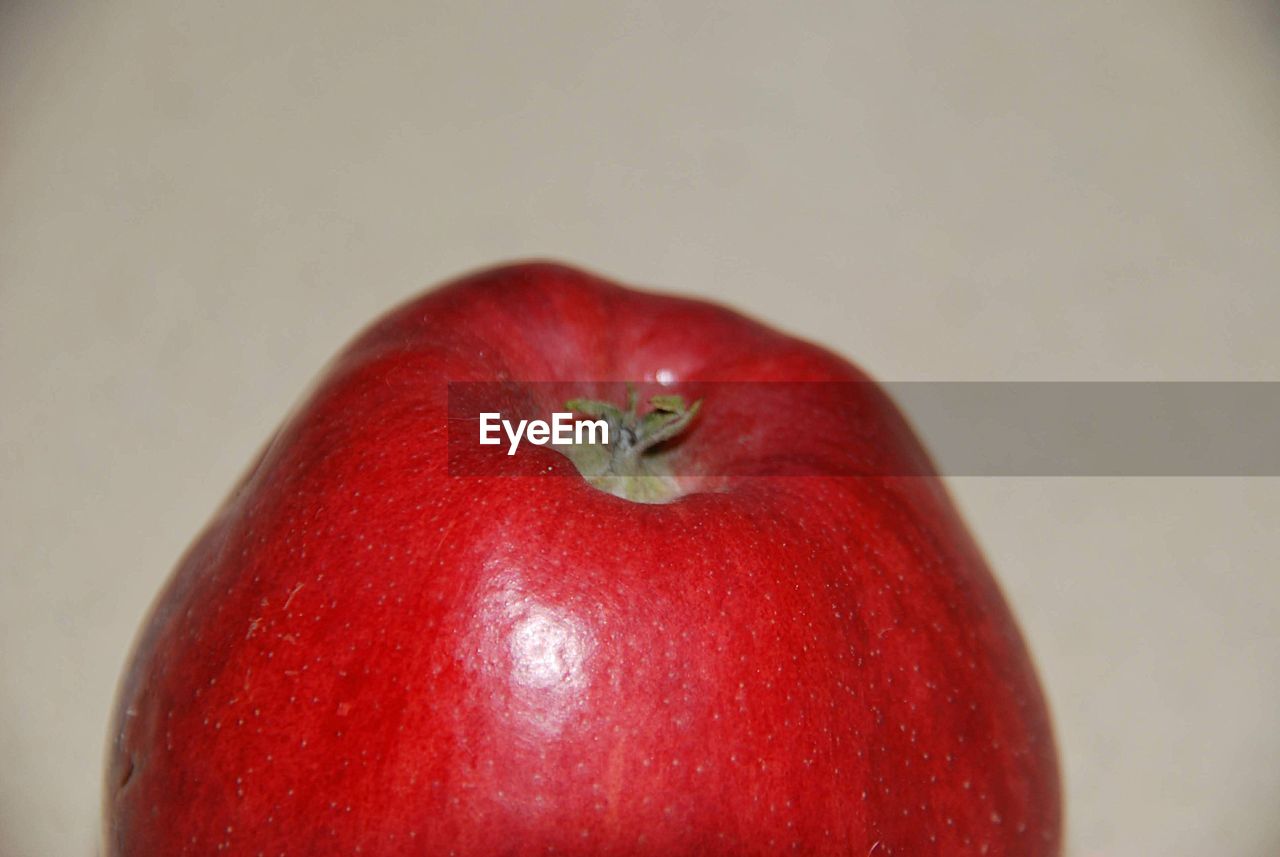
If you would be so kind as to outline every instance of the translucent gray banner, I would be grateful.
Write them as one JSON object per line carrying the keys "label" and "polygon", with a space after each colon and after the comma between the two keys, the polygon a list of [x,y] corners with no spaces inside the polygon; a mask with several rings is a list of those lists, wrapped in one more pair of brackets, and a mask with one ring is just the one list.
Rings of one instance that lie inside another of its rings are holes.
{"label": "translucent gray banner", "polygon": [[[705,404],[683,437],[668,442],[681,451],[666,457],[673,472],[705,475],[743,474],[744,456],[722,455],[717,448],[735,443],[735,426],[754,443],[777,427],[779,414],[789,421],[787,449],[760,450],[770,467],[749,471],[755,475],[923,475],[929,464],[897,440],[903,434],[891,410],[884,409],[886,395],[906,416],[940,474],[955,476],[1280,476],[1280,382],[979,382],[801,383],[699,382],[669,386],[643,385],[635,389],[641,415],[651,397],[676,394]],[[477,449],[480,413],[502,413],[504,417],[546,420],[568,400],[586,397],[626,407],[629,385],[594,382],[450,383],[450,470],[456,475],[530,475],[547,470],[529,466],[529,444],[512,456],[497,448]]]}
{"label": "translucent gray banner", "polygon": [[1258,382],[977,382],[955,383],[914,382],[886,384],[887,392],[909,416],[943,474],[983,476],[1280,476],[1280,383]]}

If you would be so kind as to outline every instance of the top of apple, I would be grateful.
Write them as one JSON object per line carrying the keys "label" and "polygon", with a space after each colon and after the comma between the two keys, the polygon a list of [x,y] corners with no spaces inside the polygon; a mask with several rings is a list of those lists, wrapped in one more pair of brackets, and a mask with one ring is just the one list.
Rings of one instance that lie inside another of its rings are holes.
{"label": "top of apple", "polygon": [[[551,263],[524,263],[480,271],[423,296],[387,317],[353,345],[339,362],[355,367],[373,360],[420,361],[412,396],[431,396],[427,384],[446,381],[448,466],[453,475],[575,474],[604,492],[642,504],[667,504],[698,493],[733,491],[747,477],[791,475],[932,474],[929,462],[889,398],[858,369],[825,349],[781,333],[709,302],[628,289],[577,269]],[[550,443],[548,450],[525,444],[511,457],[503,449],[478,448],[474,427],[481,411],[501,411],[504,418],[542,420],[566,409],[610,425],[608,445]]]}

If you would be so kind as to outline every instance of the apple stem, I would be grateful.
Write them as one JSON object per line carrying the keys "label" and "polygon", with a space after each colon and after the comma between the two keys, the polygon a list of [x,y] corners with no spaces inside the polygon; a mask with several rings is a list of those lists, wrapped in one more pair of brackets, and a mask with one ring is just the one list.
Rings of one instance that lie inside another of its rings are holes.
{"label": "apple stem", "polygon": [[690,424],[700,410],[702,399],[688,406],[680,395],[657,395],[648,399],[649,410],[642,416],[639,412],[637,391],[629,384],[625,411],[607,402],[588,399],[574,399],[566,402],[566,408],[590,417],[605,420],[608,426],[608,444],[575,444],[555,447],[572,460],[586,480],[597,488],[634,502],[655,503],[671,502],[682,494],[675,480],[662,466],[662,462],[650,453],[654,447],[682,433]]}

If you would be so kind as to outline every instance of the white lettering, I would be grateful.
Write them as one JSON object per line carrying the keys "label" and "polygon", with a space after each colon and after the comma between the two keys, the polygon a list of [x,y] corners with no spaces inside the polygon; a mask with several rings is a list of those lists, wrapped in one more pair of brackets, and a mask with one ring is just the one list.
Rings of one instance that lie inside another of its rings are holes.
{"label": "white lettering", "polygon": [[513,456],[519,444],[522,435],[528,422],[527,420],[522,420],[517,424],[516,429],[513,434],[512,425],[509,420],[502,420],[502,424],[507,435],[511,442],[506,455]]}
{"label": "white lettering", "polygon": [[498,432],[501,427],[493,422],[501,419],[501,414],[493,412],[480,413],[480,445],[496,445],[500,444],[501,440],[500,436],[490,436],[490,432]]}
{"label": "white lettering", "polygon": [[556,412],[552,414],[552,424],[553,428],[552,439],[552,443],[556,445],[567,445],[573,442],[573,437],[570,431],[572,414],[570,413]]}
{"label": "white lettering", "polygon": [[501,443],[500,429],[508,439],[507,455],[513,456],[522,440],[540,446],[550,443],[557,445],[609,443],[609,425],[606,419],[574,421],[572,412],[554,412],[550,423],[540,420],[521,420],[515,423],[502,418],[500,413],[486,412],[480,414],[480,445],[497,445]]}
{"label": "white lettering", "polygon": [[[598,420],[584,420],[577,423],[575,427],[575,444],[582,445],[586,436],[585,442],[593,445],[598,442],[605,445],[609,444],[609,431],[608,422],[602,418]],[[600,434],[600,441],[596,440],[598,430]]]}
{"label": "white lettering", "polygon": [[546,422],[539,420],[535,420],[530,423],[526,434],[528,441],[536,445],[543,445],[548,441],[551,429]]}

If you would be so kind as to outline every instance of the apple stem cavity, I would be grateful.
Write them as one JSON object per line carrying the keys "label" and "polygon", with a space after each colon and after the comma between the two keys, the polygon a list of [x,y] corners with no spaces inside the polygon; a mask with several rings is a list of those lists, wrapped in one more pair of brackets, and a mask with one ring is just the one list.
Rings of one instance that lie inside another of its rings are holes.
{"label": "apple stem cavity", "polygon": [[685,492],[666,466],[665,458],[655,447],[685,431],[700,410],[702,399],[688,405],[680,395],[657,395],[647,399],[649,410],[641,416],[638,406],[638,395],[633,385],[629,385],[625,410],[607,402],[588,399],[572,399],[565,403],[568,409],[595,419],[604,419],[608,426],[608,443],[577,443],[554,446],[570,459],[587,482],[598,489],[630,501],[641,503],[668,503],[680,498]]}

